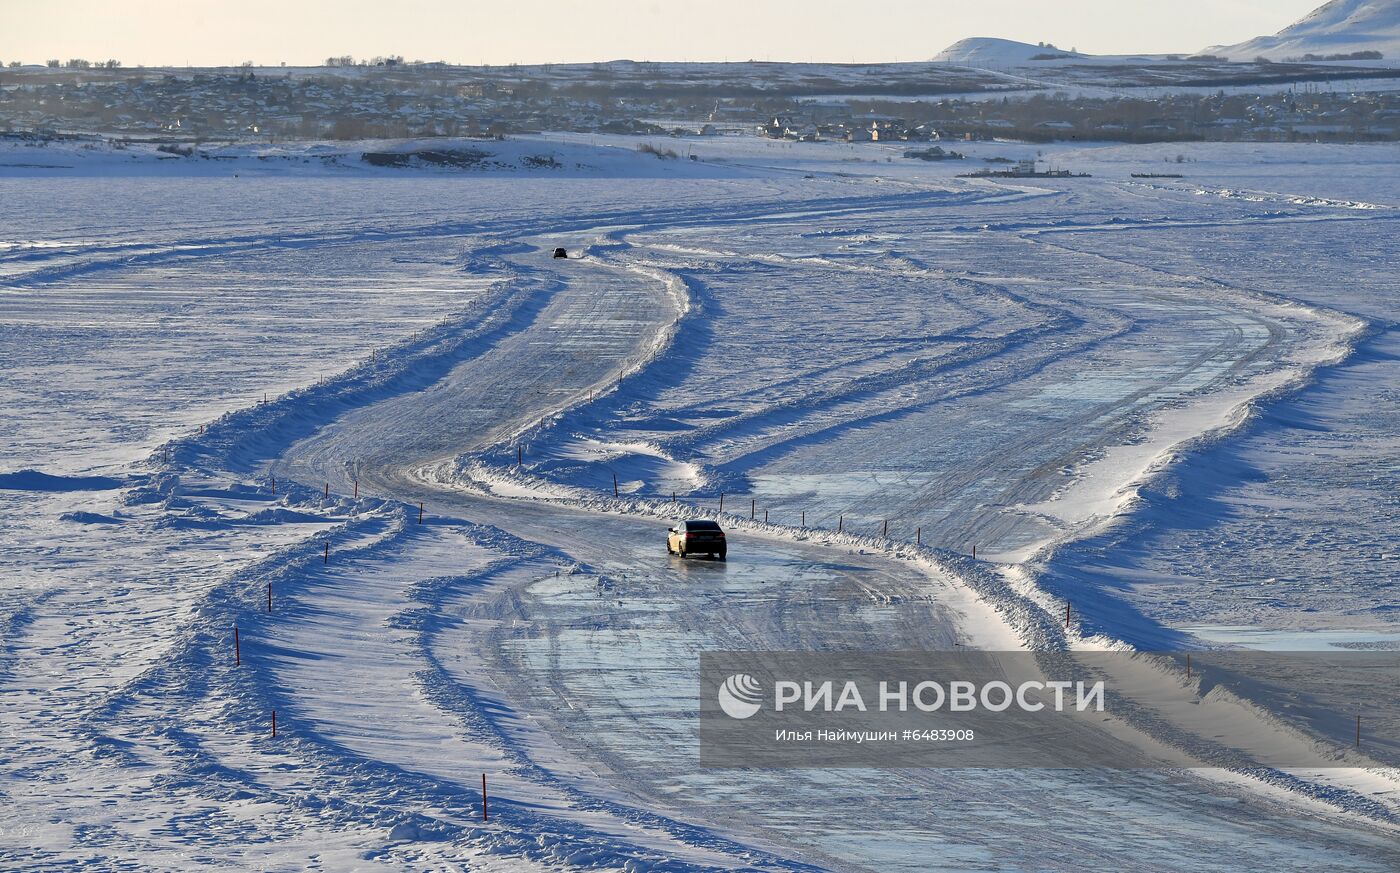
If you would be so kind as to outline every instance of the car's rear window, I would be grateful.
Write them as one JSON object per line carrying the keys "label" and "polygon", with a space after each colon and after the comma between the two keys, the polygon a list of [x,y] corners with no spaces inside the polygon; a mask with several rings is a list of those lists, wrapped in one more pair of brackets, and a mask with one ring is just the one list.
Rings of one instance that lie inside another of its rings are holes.
{"label": "car's rear window", "polygon": [[717,531],[721,530],[720,525],[712,521],[688,521],[686,524],[686,530],[703,531]]}

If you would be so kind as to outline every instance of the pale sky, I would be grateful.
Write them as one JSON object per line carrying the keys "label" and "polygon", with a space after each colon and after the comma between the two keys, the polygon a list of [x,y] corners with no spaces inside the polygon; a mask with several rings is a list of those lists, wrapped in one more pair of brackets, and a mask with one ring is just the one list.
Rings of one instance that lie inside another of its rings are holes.
{"label": "pale sky", "polygon": [[851,62],[926,60],[959,38],[993,36],[1030,42],[1044,41],[1090,53],[1191,52],[1275,32],[1321,4],[1323,0],[855,0],[532,0],[100,0],[0,0],[0,61],[42,62],[50,58],[119,59],[126,65],[222,65],[251,60],[259,64],[318,64],[330,55],[402,55],[407,59],[493,64],[607,60],[762,60]]}

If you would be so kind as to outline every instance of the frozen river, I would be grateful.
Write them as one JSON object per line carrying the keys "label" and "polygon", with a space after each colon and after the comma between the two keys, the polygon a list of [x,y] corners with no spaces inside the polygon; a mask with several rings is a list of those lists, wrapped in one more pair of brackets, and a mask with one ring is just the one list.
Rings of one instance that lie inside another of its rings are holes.
{"label": "frozen river", "polygon": [[[1213,184],[1150,187],[1119,178],[1123,150],[1107,150],[1092,180],[1010,186],[955,180],[943,168],[834,160],[818,149],[776,153],[761,144],[695,165],[548,176],[285,172],[112,179],[0,178],[25,223],[0,253],[5,369],[0,394],[13,428],[0,463],[0,566],[17,581],[0,595],[3,798],[18,810],[0,856],[36,868],[142,866],[210,869],[403,866],[832,869],[1395,869],[1395,776],[1388,770],[1248,775],[1204,770],[703,770],[697,757],[698,654],[710,650],[879,651],[1201,644],[1220,626],[1392,630],[1387,453],[1400,429],[1386,413],[1391,305],[1367,252],[1393,227],[1394,207],[1339,199],[1328,162],[1382,160],[1370,151],[1314,154],[1315,197],[1221,185],[1251,171],[1222,146],[1199,149]],[[731,560],[682,563],[662,550],[667,513],[714,515],[724,495]],[[1324,286],[1285,266],[1294,252],[1316,243],[1334,280]],[[1324,584],[1329,567],[1299,542],[1354,556],[1360,572]],[[482,773],[495,783],[492,821],[478,821]],[[1340,535],[1337,483],[1360,509]]]}

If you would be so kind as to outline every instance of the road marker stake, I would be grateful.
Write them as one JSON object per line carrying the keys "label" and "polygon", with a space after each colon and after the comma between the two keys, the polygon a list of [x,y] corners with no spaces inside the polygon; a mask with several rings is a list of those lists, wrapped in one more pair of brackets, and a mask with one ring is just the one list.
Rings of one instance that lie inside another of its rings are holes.
{"label": "road marker stake", "polygon": [[328,540],[324,543],[323,564],[328,564],[329,544]]}
{"label": "road marker stake", "polygon": [[489,821],[487,805],[487,787],[486,774],[482,773],[482,818],[483,822]]}
{"label": "road marker stake", "polygon": [[613,486],[614,494],[615,498],[619,496],[618,482],[616,474],[614,472],[613,477]]}
{"label": "road marker stake", "polygon": [[756,511],[756,499],[751,499],[751,520],[755,519]]}
{"label": "road marker stake", "polygon": [[888,538],[888,519],[884,519],[883,525],[882,536]]}
{"label": "road marker stake", "polygon": [[921,526],[916,529],[916,545],[921,547]]}
{"label": "road marker stake", "polygon": [[422,525],[423,521],[424,509],[424,504],[420,501],[418,517],[418,524]]}
{"label": "road marker stake", "polygon": [[326,482],[324,488],[324,495],[327,499],[329,495],[329,489],[328,482]]}
{"label": "road marker stake", "polygon": [[276,716],[276,711],[272,709],[271,717],[271,736],[275,739],[277,735]]}
{"label": "road marker stake", "polygon": [[1067,601],[1066,605],[1066,609],[1065,626],[1067,629],[1070,627],[1071,619],[1071,604]]}
{"label": "road marker stake", "polygon": [[272,582],[267,582],[267,612],[272,613]]}
{"label": "road marker stake", "polygon": [[838,516],[838,533],[843,532],[844,520],[843,514]]}
{"label": "road marker stake", "polygon": [[241,666],[241,650],[239,632],[238,628],[235,624],[234,629],[235,657],[235,666]]}

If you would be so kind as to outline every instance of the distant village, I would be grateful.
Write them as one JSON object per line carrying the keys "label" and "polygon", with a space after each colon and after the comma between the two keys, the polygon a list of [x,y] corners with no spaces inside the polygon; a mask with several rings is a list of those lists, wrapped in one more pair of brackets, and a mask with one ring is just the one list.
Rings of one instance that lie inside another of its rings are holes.
{"label": "distant village", "polygon": [[[390,56],[366,65],[335,57],[319,68],[126,69],[117,62],[53,61],[42,68],[11,66],[0,69],[0,132],[96,133],[120,137],[187,142],[312,140],[451,136],[488,137],[547,130],[658,135],[752,135],[796,141],[934,143],[992,139],[1125,141],[1400,141],[1400,93],[1347,91],[1314,82],[1248,95],[1242,88],[1194,89],[1167,96],[1084,97],[1049,89],[1005,97],[1005,78],[960,68],[871,65],[868,71],[807,65],[768,65],[772,78],[759,81],[730,64],[690,70],[679,65],[576,65],[572,67],[490,68],[411,63]],[[1271,65],[1270,76],[1286,75],[1286,67]]]}
{"label": "distant village", "polygon": [[758,135],[799,141],[890,142],[920,142],[1003,139],[1037,142],[1074,141],[1168,142],[1173,141],[1351,142],[1400,140],[1400,93],[1289,92],[1267,95],[1228,95],[1222,92],[1212,95],[1185,94],[1152,98],[1078,99],[1038,93],[1026,98],[991,100],[953,100],[919,103],[860,101],[837,105],[798,105],[792,112],[777,116],[755,128]]}

